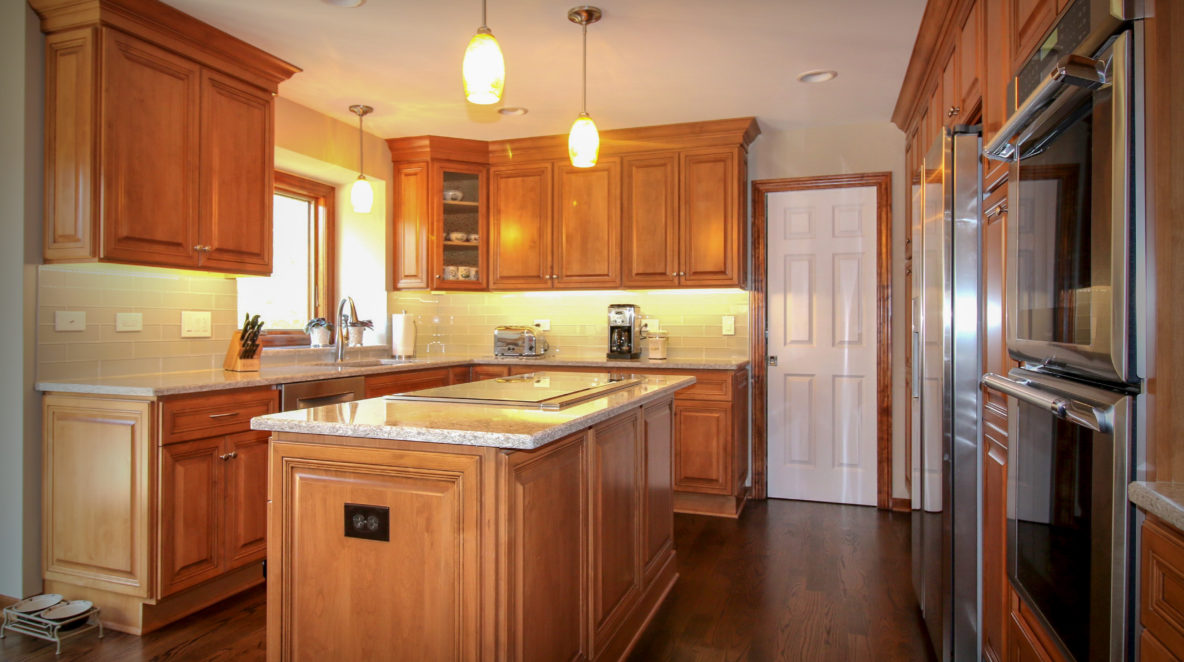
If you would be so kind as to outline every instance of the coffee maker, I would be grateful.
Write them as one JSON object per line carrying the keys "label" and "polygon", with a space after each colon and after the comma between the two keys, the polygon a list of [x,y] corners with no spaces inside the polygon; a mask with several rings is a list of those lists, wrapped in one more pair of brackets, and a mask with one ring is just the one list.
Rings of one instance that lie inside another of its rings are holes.
{"label": "coffee maker", "polygon": [[610,304],[608,308],[608,336],[609,344],[607,358],[612,359],[638,359],[641,355],[640,349],[641,343],[641,316],[639,306],[632,304]]}

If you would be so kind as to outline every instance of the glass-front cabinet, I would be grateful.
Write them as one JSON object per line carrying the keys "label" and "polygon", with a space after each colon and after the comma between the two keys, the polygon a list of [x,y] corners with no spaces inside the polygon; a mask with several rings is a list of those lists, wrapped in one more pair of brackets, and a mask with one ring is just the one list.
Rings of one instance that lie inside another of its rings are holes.
{"label": "glass-front cabinet", "polygon": [[433,168],[433,190],[437,192],[435,204],[439,206],[438,222],[434,223],[432,285],[433,289],[457,290],[486,289],[488,284],[487,251],[487,229],[485,207],[485,176],[483,167],[454,163],[438,163]]}

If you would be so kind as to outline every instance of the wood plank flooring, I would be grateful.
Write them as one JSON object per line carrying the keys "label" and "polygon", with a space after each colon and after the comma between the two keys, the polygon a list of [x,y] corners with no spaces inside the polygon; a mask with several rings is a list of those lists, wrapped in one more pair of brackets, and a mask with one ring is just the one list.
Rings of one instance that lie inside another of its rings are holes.
{"label": "wood plank flooring", "polygon": [[[871,660],[889,662],[931,659],[911,587],[908,516],[861,507],[774,500],[750,503],[739,521],[698,516],[675,516],[680,579],[631,654],[630,662],[689,661],[703,662]],[[169,627],[140,638],[109,631],[101,642],[92,632],[64,644],[62,656],[55,657],[53,644],[14,634],[0,641],[0,660],[27,662],[71,661],[104,662],[186,662],[211,661],[260,662],[264,660],[265,592],[262,586],[211,607]]]}

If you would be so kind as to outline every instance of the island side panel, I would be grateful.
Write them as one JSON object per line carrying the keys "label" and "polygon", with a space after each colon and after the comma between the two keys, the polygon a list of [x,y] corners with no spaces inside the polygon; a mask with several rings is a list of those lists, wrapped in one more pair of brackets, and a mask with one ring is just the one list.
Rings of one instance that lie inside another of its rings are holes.
{"label": "island side panel", "polygon": [[[337,437],[332,444],[285,443],[280,437],[272,442],[268,602],[268,660],[339,659],[382,659],[395,651],[413,650],[423,659],[482,660],[482,556],[489,551],[482,509],[483,484],[492,449],[460,449],[468,452],[437,452],[348,447]],[[346,503],[389,508],[389,542],[344,536]]]}
{"label": "island side panel", "polygon": [[581,661],[589,658],[588,632],[586,627],[588,596],[588,502],[586,460],[587,430],[532,451],[504,453],[504,509],[501,528],[504,549],[501,585],[505,587],[501,609],[505,623],[506,659],[514,661],[541,660]]}

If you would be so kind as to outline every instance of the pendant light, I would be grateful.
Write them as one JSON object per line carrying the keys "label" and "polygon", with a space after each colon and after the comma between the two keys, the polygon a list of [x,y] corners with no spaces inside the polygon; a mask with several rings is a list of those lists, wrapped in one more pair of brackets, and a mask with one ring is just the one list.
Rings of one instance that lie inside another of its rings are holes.
{"label": "pendant light", "polygon": [[485,105],[497,103],[501,99],[504,87],[505,75],[504,59],[499,45],[486,23],[486,1],[482,0],[482,23],[466,48],[462,66],[463,83],[466,99],[471,103]]}
{"label": "pendant light", "polygon": [[587,74],[587,25],[598,22],[603,15],[599,8],[591,6],[578,6],[568,11],[569,20],[581,26],[583,39],[582,98],[581,113],[572,126],[569,135],[569,156],[573,167],[586,168],[596,166],[599,148],[599,135],[596,126],[586,111]]}
{"label": "pendant light", "polygon": [[373,111],[372,107],[365,105],[350,105],[349,110],[358,115],[359,121],[359,174],[352,186],[350,197],[354,213],[365,214],[371,213],[374,194],[370,183],[366,178],[363,171],[364,155],[364,136],[362,127],[363,117]]}

